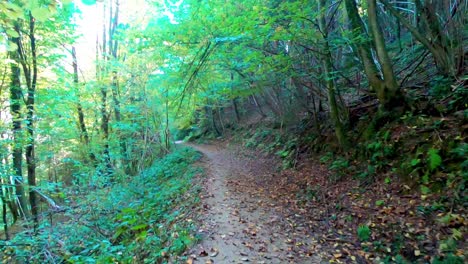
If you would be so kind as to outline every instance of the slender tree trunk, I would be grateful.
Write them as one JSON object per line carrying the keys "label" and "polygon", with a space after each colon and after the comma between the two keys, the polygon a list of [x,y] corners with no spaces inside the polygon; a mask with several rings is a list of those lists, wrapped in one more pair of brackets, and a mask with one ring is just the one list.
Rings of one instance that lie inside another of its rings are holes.
{"label": "slender tree trunk", "polygon": [[168,93],[168,89],[166,90],[165,107],[165,131],[164,129],[165,137],[165,147],[167,152],[169,152],[170,148],[170,139],[169,120],[169,106],[168,108],[169,102]]}
{"label": "slender tree trunk", "polygon": [[322,35],[323,36],[324,44],[323,67],[324,71],[325,81],[327,87],[329,106],[330,104],[330,111],[331,117],[333,121],[337,138],[340,145],[343,149],[347,149],[348,143],[343,127],[342,123],[339,116],[339,109],[336,100],[336,89],[333,74],[332,76],[333,68],[331,52],[329,44],[328,35],[328,31],[326,23],[326,15],[325,8],[326,0],[319,0],[319,11],[321,15],[319,19],[319,24]]}
{"label": "slender tree trunk", "polygon": [[[38,223],[38,213],[36,193],[34,189],[36,184],[36,171],[35,148],[35,143],[34,126],[35,122],[34,118],[35,106],[35,95],[37,83],[37,78],[38,74],[35,31],[35,20],[30,11],[28,15],[29,19],[29,32],[31,65],[28,64],[26,52],[23,48],[20,38],[16,38],[16,43],[18,47],[17,51],[19,62],[22,67],[27,87],[26,106],[27,111],[26,116],[27,143],[25,152],[28,178],[29,192],[29,201],[31,208],[31,212],[34,223],[34,228],[37,229]],[[20,36],[21,32],[18,24],[15,24],[15,30]],[[26,211],[27,207],[22,209]]]}
{"label": "slender tree trunk", "polygon": [[[106,176],[111,176],[113,172],[113,168],[111,162],[110,156],[109,135],[109,114],[107,108],[107,87],[105,84],[101,84],[101,90],[100,88],[101,96],[101,129],[103,141],[103,155],[102,160],[104,164],[104,169],[103,174]],[[107,38],[106,21],[105,23],[106,15],[106,6],[104,3],[103,9],[103,13],[104,19],[102,31],[102,48],[101,52],[102,56],[102,59],[99,72],[98,80],[102,80],[103,76],[108,73],[106,62],[108,62],[108,52],[111,52],[107,48]],[[99,42],[97,41],[97,47]]]}
{"label": "slender tree trunk", "polygon": [[78,124],[80,131],[80,138],[85,145],[89,154],[89,158],[93,164],[96,164],[96,157],[90,148],[90,140],[88,132],[86,126],[84,113],[82,105],[80,99],[79,82],[78,69],[78,65],[75,47],[73,45],[71,55],[72,53],[73,69],[73,81],[75,86],[75,90],[77,94],[77,106]]}
{"label": "slender tree trunk", "polygon": [[7,217],[7,203],[5,197],[6,194],[4,190],[2,188],[2,191],[0,199],[2,203],[2,217],[3,227],[5,235],[5,240],[9,240],[8,222]]}
{"label": "slender tree trunk", "polygon": [[103,154],[103,160],[105,168],[104,175],[109,176],[112,174],[113,170],[110,157],[109,134],[109,115],[107,111],[107,89],[106,85],[102,85],[101,88],[101,130],[103,134],[104,147]]}
{"label": "slender tree trunk", "polygon": [[225,131],[225,125],[224,125],[222,112],[224,112],[224,111],[222,107],[218,107],[217,109],[217,113],[219,121],[221,126],[222,132],[224,135]]}
{"label": "slender tree trunk", "polygon": [[29,192],[29,197],[32,215],[35,225],[36,230],[38,226],[38,209],[36,193],[34,189],[36,185],[36,171],[35,148],[35,143],[34,126],[35,122],[34,118],[35,110],[35,97],[38,73],[37,64],[36,41],[34,30],[35,30],[35,20],[30,12],[29,15],[29,34],[31,49],[32,70],[32,74],[28,83],[26,107],[27,107],[27,120],[28,144],[26,148],[26,159],[28,176]]}
{"label": "slender tree trunk", "polygon": [[[2,204],[2,219],[3,227],[5,235],[5,240],[9,240],[8,222],[7,215],[8,215],[7,210],[9,195],[9,188],[8,178],[6,177],[0,177],[0,200]],[[8,162],[6,157],[7,153],[1,153],[0,168],[0,172],[4,175],[6,175],[7,169],[7,164]],[[1,138],[3,139],[3,134]]]}
{"label": "slender tree trunk", "polygon": [[[30,217],[29,209],[29,204],[23,187],[25,183],[23,178],[22,159],[23,152],[22,147],[22,125],[21,102],[23,99],[23,94],[21,88],[21,71],[18,64],[10,63],[11,74],[10,95],[10,110],[12,117],[13,146],[12,157],[13,173],[14,171],[13,181],[15,185],[16,193],[19,203],[19,211],[12,212],[15,216],[21,215],[26,218]],[[10,52],[10,58],[18,62],[21,62],[20,50]],[[19,36],[18,38],[11,38],[12,42],[19,46],[21,43]],[[20,32],[19,24],[15,22],[15,31]]]}
{"label": "slender tree trunk", "polygon": [[403,102],[400,89],[395,77],[392,65],[392,62],[389,57],[386,49],[385,42],[383,35],[378,22],[377,13],[376,0],[368,0],[368,14],[369,26],[372,33],[372,37],[374,41],[378,59],[382,68],[383,78],[383,86],[376,92],[381,94],[377,97],[382,100],[381,103],[384,107],[388,109],[392,109],[394,105],[398,104],[397,99],[400,103]]}
{"label": "slender tree trunk", "polygon": [[371,88],[375,92],[380,103],[381,108],[385,110],[391,110],[400,103],[403,102],[400,90],[393,72],[392,65],[385,47],[384,39],[378,23],[376,9],[376,0],[368,0],[368,9],[369,25],[372,35],[372,39],[376,50],[378,61],[382,69],[382,76],[372,56],[372,43],[369,39],[366,33],[366,29],[359,15],[355,0],[345,0],[345,4],[351,26],[355,39],[357,39],[357,50],[364,67],[364,71],[369,81]]}
{"label": "slender tree trunk", "polygon": [[222,134],[216,123],[215,112],[215,111],[214,107],[210,107],[210,112],[212,125],[217,136],[221,136]]}
{"label": "slender tree trunk", "polygon": [[420,23],[414,26],[406,19],[386,0],[379,0],[384,4],[388,11],[396,17],[402,25],[406,27],[418,41],[430,51],[440,73],[449,77],[454,77],[456,72],[455,68],[456,66],[453,61],[452,56],[446,46],[445,40],[441,35],[445,34],[440,29],[440,27],[433,9],[429,7],[432,3],[425,3],[429,6],[425,8],[419,0],[416,0],[416,4],[419,16],[418,21],[424,20],[427,25],[426,25],[430,31],[428,34],[433,37],[436,37],[433,39],[429,39],[423,35]]}
{"label": "slender tree trunk", "polygon": [[[233,97],[231,101],[234,110],[237,123],[241,122],[240,121],[240,116],[237,103],[237,97]],[[234,75],[231,71],[230,77],[231,81],[231,92],[235,91],[234,90],[233,81],[234,83]]]}
{"label": "slender tree trunk", "polygon": [[364,70],[368,79],[371,91],[377,91],[381,89],[382,83],[381,78],[380,80],[379,72],[376,66],[372,57],[371,44],[368,37],[365,33],[365,27],[359,15],[355,0],[345,0],[345,4],[348,17],[350,21],[351,29],[353,33],[353,38],[357,40],[356,47],[357,45],[357,52],[363,64]]}
{"label": "slender tree trunk", "polygon": [[[109,18],[109,49],[113,60],[118,62],[118,52],[119,42],[114,38],[117,28],[119,21],[119,0],[115,0],[115,12],[111,1]],[[118,73],[114,66],[112,70],[112,75],[111,88],[113,103],[115,121],[120,124],[122,119],[121,116],[120,98],[118,79]],[[130,175],[130,165],[129,156],[127,152],[127,144],[125,138],[122,134],[122,131],[118,135],[121,156],[122,162],[121,162],[125,172]]]}
{"label": "slender tree trunk", "polygon": [[253,94],[252,97],[254,103],[258,111],[262,117],[263,118],[267,117],[267,116],[263,110],[262,106],[260,104],[257,99],[255,94]]}

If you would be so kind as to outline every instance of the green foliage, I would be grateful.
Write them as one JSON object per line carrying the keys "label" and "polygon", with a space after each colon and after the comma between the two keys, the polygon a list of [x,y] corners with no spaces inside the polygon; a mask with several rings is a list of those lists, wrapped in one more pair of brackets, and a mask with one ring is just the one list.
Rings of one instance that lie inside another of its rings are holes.
{"label": "green foliage", "polygon": [[428,160],[429,170],[432,171],[438,168],[442,163],[442,159],[440,155],[437,153],[440,152],[436,149],[431,148],[428,152]]}
{"label": "green foliage", "polygon": [[360,225],[357,230],[357,234],[360,241],[367,241],[369,240],[371,235],[371,231],[368,225]]}
{"label": "green foliage", "polygon": [[333,160],[329,166],[329,169],[334,172],[331,176],[330,181],[335,182],[339,181],[341,179],[345,176],[348,171],[349,167],[349,161],[346,159],[342,157],[336,157],[334,161]]}
{"label": "green foliage", "polygon": [[376,173],[377,173],[389,167],[389,161],[393,156],[395,151],[392,143],[390,139],[390,131],[386,130],[383,130],[376,133],[373,141],[368,142],[365,146],[364,155],[368,163],[367,170],[357,175],[361,180],[369,180],[369,177],[374,177]]}
{"label": "green foliage", "polygon": [[160,262],[169,258],[174,258],[195,242],[195,227],[189,218],[189,212],[197,201],[193,193],[192,178],[201,171],[191,165],[200,158],[200,154],[189,148],[179,148],[162,159],[155,160],[153,165],[137,176],[128,179],[127,183],[116,184],[109,188],[99,189],[81,198],[70,196],[77,208],[68,208],[63,217],[70,220],[56,223],[52,226],[46,221],[39,228],[38,237],[30,237],[26,232],[16,235],[11,243],[29,244],[29,247],[7,247],[4,253],[6,258],[13,255],[20,261],[39,263],[53,259],[57,262],[84,263],[127,263],[133,261],[149,263]]}
{"label": "green foliage", "polygon": [[385,203],[385,201],[383,200],[377,200],[375,203],[376,206],[383,206]]}
{"label": "green foliage", "polygon": [[431,87],[430,92],[431,96],[435,97],[436,98],[441,98],[446,96],[450,93],[452,81],[450,79],[442,77],[439,76],[434,79],[430,87]]}
{"label": "green foliage", "polygon": [[252,135],[247,134],[246,136],[248,137],[244,144],[246,147],[260,150],[270,154],[274,154],[278,156],[282,161],[282,168],[286,169],[295,167],[296,163],[298,143],[298,139],[295,135],[287,133],[282,133],[278,130],[273,129],[269,128],[261,127],[256,130]]}
{"label": "green foliage", "polygon": [[333,154],[332,152],[328,152],[326,153],[320,157],[320,162],[322,163],[326,163],[330,161],[332,158],[333,160]]}
{"label": "green foliage", "polygon": [[[84,70],[89,62],[80,60],[91,55],[78,53],[79,76],[76,84],[69,68],[70,60],[69,50],[79,34],[93,31],[85,28],[79,33],[78,12],[71,0],[0,1],[0,34],[2,81],[0,92],[0,107],[2,111],[1,128],[0,155],[10,165],[11,148],[26,148],[26,130],[20,131],[20,140],[12,142],[8,89],[10,66],[16,64],[6,56],[18,51],[18,45],[11,40],[20,37],[27,64],[32,67],[28,29],[29,15],[34,18],[39,70],[35,110],[36,157],[38,189],[68,204],[79,204],[78,209],[67,212],[61,225],[47,226],[47,221],[42,221],[36,241],[21,233],[16,240],[31,244],[30,248],[8,248],[26,262],[43,262],[46,254],[52,253],[52,262],[132,262],[134,256],[140,261],[163,262],[166,256],[182,252],[193,240],[189,227],[177,224],[188,208],[177,210],[172,206],[193,199],[183,195],[189,189],[191,156],[190,151],[179,150],[153,164],[154,159],[170,151],[164,143],[178,129],[184,130],[179,136],[186,139],[216,137],[213,131],[217,123],[221,131],[236,124],[223,111],[229,112],[233,101],[238,99],[241,118],[249,118],[254,106],[249,100],[255,99],[255,106],[281,129],[259,129],[246,141],[245,146],[277,155],[282,161],[283,168],[295,167],[299,150],[305,145],[298,138],[298,131],[290,128],[300,118],[315,122],[318,135],[309,141],[308,147],[319,149],[328,143],[320,142],[329,131],[327,116],[330,106],[323,90],[323,82],[332,79],[342,100],[338,120],[346,121],[352,114],[350,104],[356,103],[357,108],[372,113],[372,107],[354,99],[368,93],[369,81],[365,79],[354,46],[368,42],[368,37],[343,31],[333,23],[346,24],[348,19],[340,4],[325,12],[305,1],[204,1],[186,0],[181,5],[162,1],[144,1],[149,15],[140,20],[119,21],[116,29],[106,24],[106,31],[113,32],[112,36],[100,37],[96,66],[88,73]],[[387,39],[390,55],[395,58],[392,64],[399,76],[408,76],[397,82],[403,85],[408,96],[430,101],[430,106],[411,106],[415,112],[407,112],[400,120],[413,136],[424,131],[437,131],[437,143],[431,146],[430,133],[423,132],[419,137],[426,139],[407,148],[398,141],[399,132],[384,127],[393,120],[386,115],[373,120],[363,136],[366,140],[358,150],[357,156],[366,161],[358,175],[365,182],[391,170],[399,169],[400,174],[414,182],[423,194],[437,193],[440,184],[450,190],[454,205],[464,202],[468,177],[468,148],[462,135],[448,139],[441,130],[449,123],[466,123],[468,90],[465,76],[421,78],[420,72],[431,74],[437,69],[418,57],[425,52],[408,32],[403,31]],[[323,33],[313,25],[320,14],[330,15],[330,58],[343,60],[331,63],[339,67],[327,76],[322,73]],[[324,163],[331,162],[332,182],[343,178],[358,163],[327,152],[320,160]],[[450,51],[458,51],[456,34],[460,25],[446,24],[455,35],[450,37]],[[112,37],[122,58],[111,58],[105,48]],[[5,166],[0,173],[3,186],[9,186],[11,167]],[[124,14],[120,18],[129,17],[131,1],[119,1]],[[79,105],[82,109],[87,140],[77,121]],[[104,1],[80,0],[85,5],[98,5],[96,10],[102,10]],[[437,7],[435,16],[450,23],[461,19],[449,19]],[[308,199],[317,199],[317,189],[306,189]],[[412,47],[395,53],[396,42],[398,38],[398,45]],[[386,8],[381,10],[380,19],[389,17]],[[104,135],[104,121],[108,121],[109,135]],[[366,14],[367,4],[361,1],[362,14]],[[100,13],[94,17],[109,17],[105,23],[116,20]],[[20,113],[26,114],[25,104],[21,102]],[[10,193],[6,201],[13,201],[17,198]],[[445,116],[432,122],[434,111],[436,116]],[[79,244],[76,238],[89,238]],[[450,114],[456,111],[458,115],[453,120]],[[22,86],[27,77],[21,74]],[[348,87],[359,83],[359,89]],[[110,177],[116,185],[109,186]],[[423,116],[417,111],[430,112]],[[22,96],[29,94],[22,88]]]}
{"label": "green foliage", "polygon": [[452,254],[449,254],[445,257],[439,257],[435,259],[432,263],[433,264],[461,264],[465,263],[464,259],[462,257],[456,256]]}

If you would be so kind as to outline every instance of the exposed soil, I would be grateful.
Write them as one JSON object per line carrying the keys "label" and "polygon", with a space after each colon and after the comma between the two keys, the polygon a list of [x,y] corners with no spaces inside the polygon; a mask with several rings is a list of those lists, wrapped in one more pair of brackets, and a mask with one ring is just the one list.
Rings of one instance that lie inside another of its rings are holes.
{"label": "exposed soil", "polygon": [[202,212],[202,226],[199,231],[202,236],[202,242],[191,250],[189,263],[243,263],[247,262],[256,263],[323,263],[322,259],[316,252],[320,246],[312,233],[308,231],[305,217],[272,197],[265,185],[265,181],[275,176],[275,167],[273,162],[259,155],[253,156],[238,155],[221,143],[206,145],[190,145],[205,155],[203,161],[208,174],[204,184],[204,194],[202,198],[203,207]]}

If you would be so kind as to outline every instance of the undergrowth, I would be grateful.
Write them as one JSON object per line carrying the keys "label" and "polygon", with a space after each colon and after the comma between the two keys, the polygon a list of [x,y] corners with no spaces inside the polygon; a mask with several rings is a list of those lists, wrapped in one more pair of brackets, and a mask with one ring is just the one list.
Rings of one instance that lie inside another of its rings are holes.
{"label": "undergrowth", "polygon": [[84,196],[69,196],[66,211],[49,216],[50,221],[43,221],[35,236],[28,232],[19,233],[13,239],[0,247],[3,256],[2,263],[165,263],[176,258],[197,240],[194,234],[195,227],[191,219],[191,210],[198,201],[198,195],[193,194],[201,189],[192,186],[192,178],[202,171],[192,164],[200,158],[200,154],[189,148],[180,148],[163,158],[155,161],[153,165],[137,176],[129,178],[127,182],[116,184],[111,187],[95,190]]}
{"label": "undergrowth", "polygon": [[[326,179],[328,183],[321,185],[306,185],[297,196],[305,198],[304,205],[312,203],[314,207],[326,208],[334,213],[325,216],[332,223],[346,227],[346,236],[352,237],[363,257],[381,261],[377,263],[463,263],[467,257],[464,252],[466,232],[466,185],[468,178],[468,145],[466,141],[466,121],[468,109],[452,115],[448,114],[443,117],[414,112],[408,112],[398,118],[367,131],[367,135],[357,132],[352,135],[354,144],[352,149],[344,152],[334,148],[332,133],[319,135],[310,134],[311,129],[302,135],[265,127],[259,127],[255,130],[244,131],[242,135],[244,146],[255,150],[278,155],[283,161],[283,169],[295,167],[299,154],[319,155],[318,159],[330,172]],[[363,213],[352,212],[356,205]],[[360,122],[368,124],[365,118]],[[335,187],[340,191],[334,194]],[[353,235],[349,231],[354,230]]]}
{"label": "undergrowth", "polygon": [[283,133],[279,130],[263,127],[254,131],[246,130],[242,136],[246,139],[243,143],[245,147],[259,150],[265,152],[269,154],[274,154],[282,160],[282,169],[287,169],[295,167],[297,163],[298,147],[299,147],[298,142],[299,137],[293,133]]}

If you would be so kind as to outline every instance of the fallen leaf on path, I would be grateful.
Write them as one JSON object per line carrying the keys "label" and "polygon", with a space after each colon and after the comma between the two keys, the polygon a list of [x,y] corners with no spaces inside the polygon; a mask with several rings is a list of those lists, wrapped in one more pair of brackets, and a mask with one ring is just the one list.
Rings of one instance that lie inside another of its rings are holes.
{"label": "fallen leaf on path", "polygon": [[217,249],[213,248],[210,250],[210,257],[216,257],[219,253],[219,251]]}

